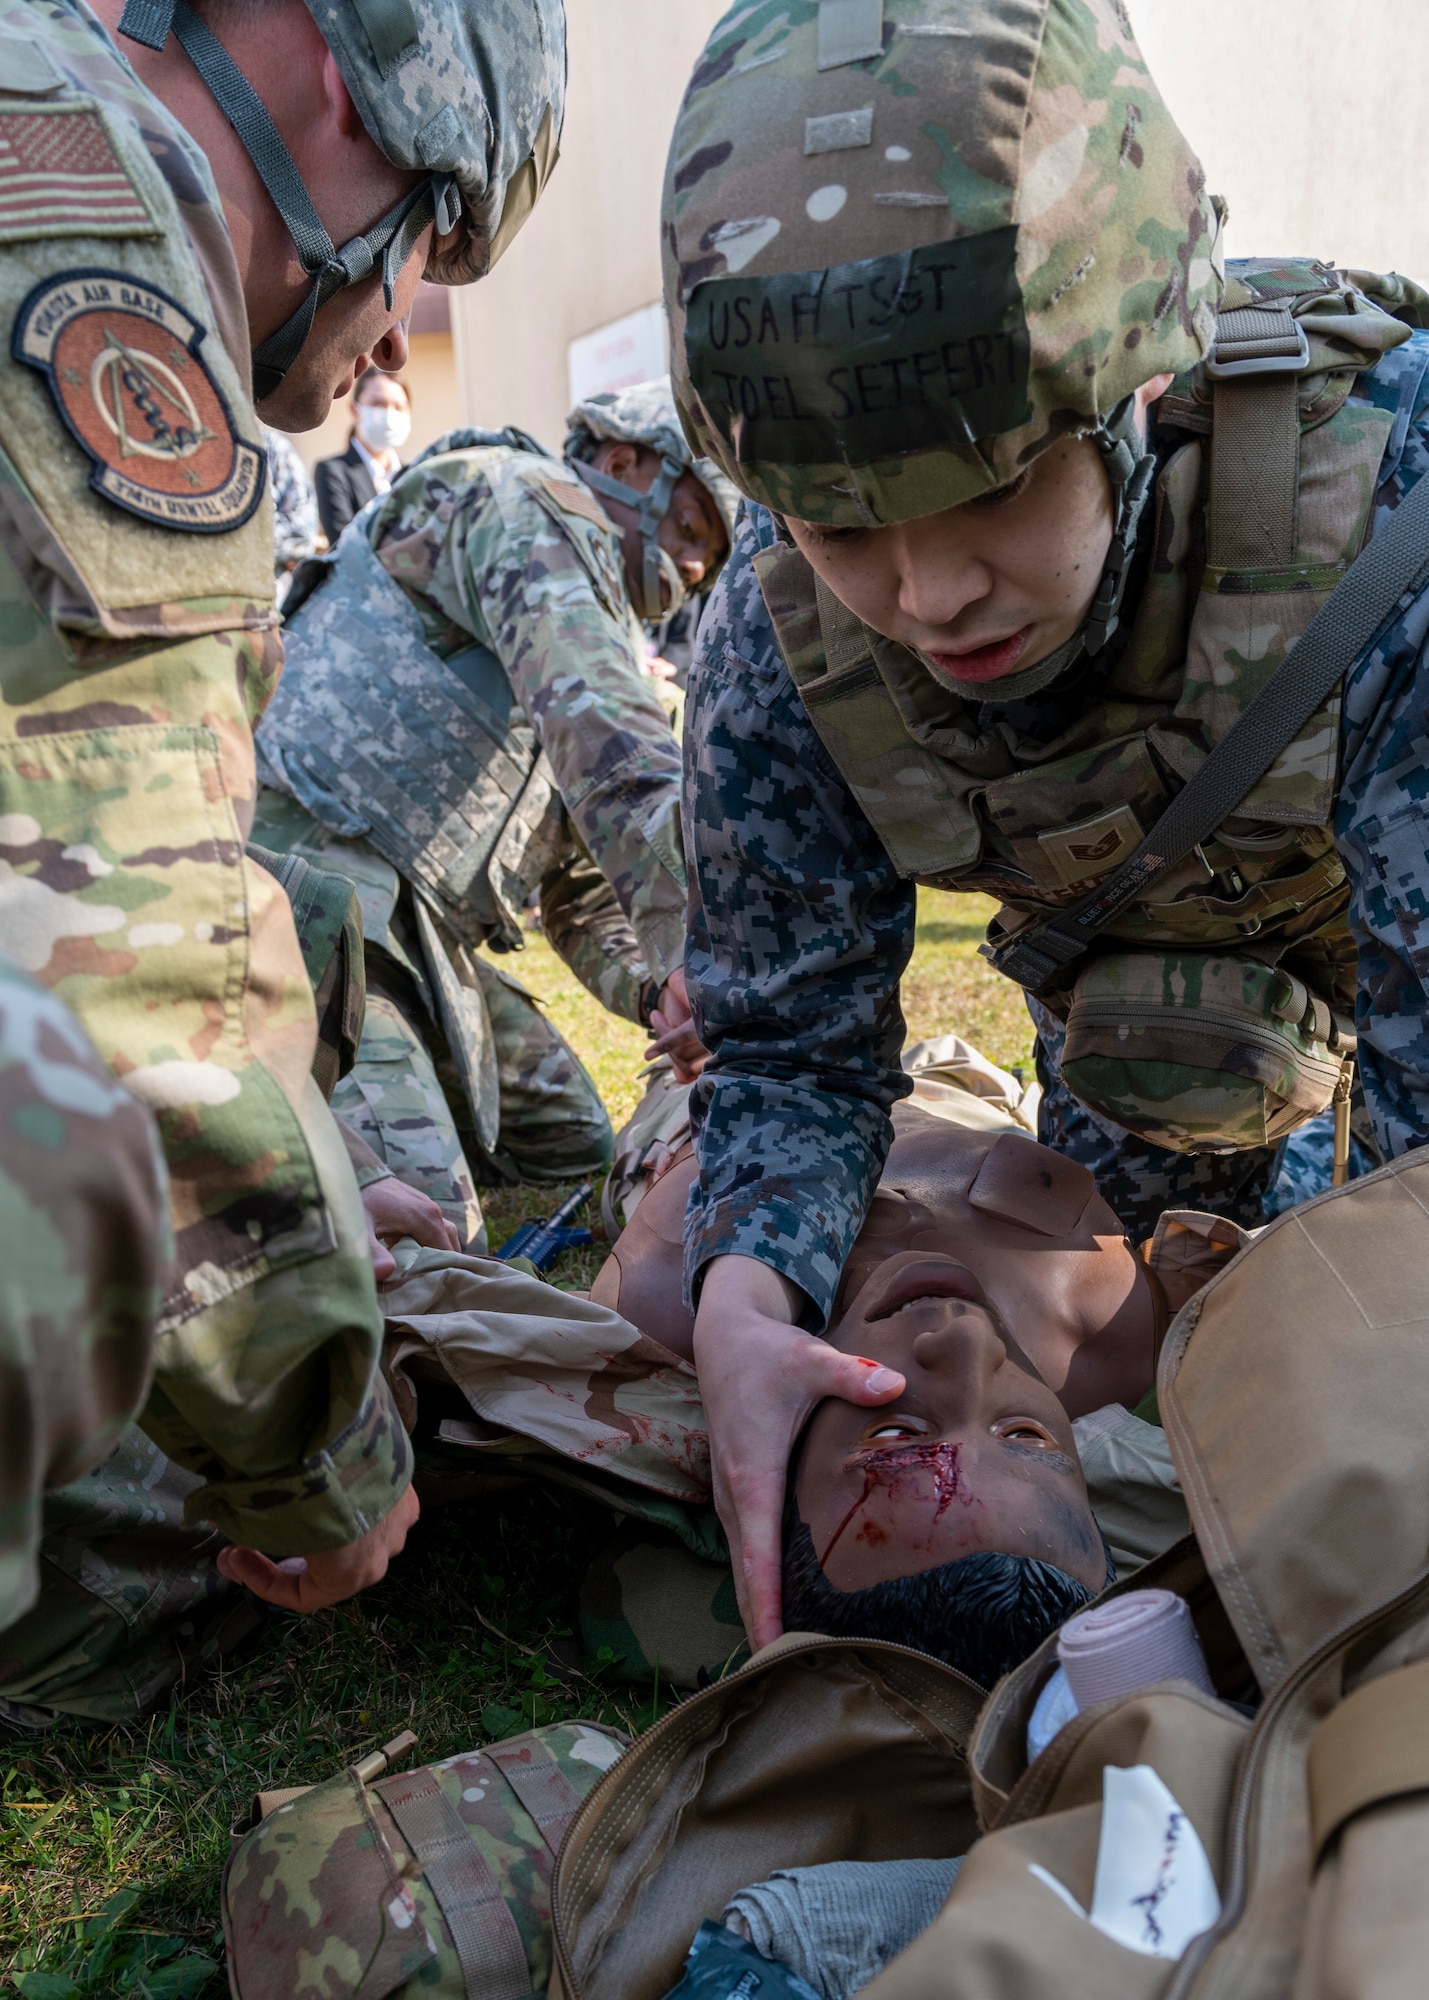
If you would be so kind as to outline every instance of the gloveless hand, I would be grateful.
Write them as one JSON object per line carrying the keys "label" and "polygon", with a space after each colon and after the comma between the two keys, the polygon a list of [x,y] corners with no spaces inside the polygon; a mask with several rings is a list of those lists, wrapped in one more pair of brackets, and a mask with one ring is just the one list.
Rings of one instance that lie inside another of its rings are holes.
{"label": "gloveless hand", "polygon": [[651,1011],[651,1027],[657,1037],[645,1051],[645,1060],[650,1061],[667,1054],[671,1057],[677,1081],[682,1084],[691,1082],[701,1073],[709,1053],[694,1031],[683,968],[678,966],[669,976],[657,1004]]}
{"label": "gloveless hand", "polygon": [[221,1550],[215,1560],[222,1575],[243,1586],[265,1601],[292,1612],[312,1613],[349,1598],[383,1578],[392,1557],[400,1553],[421,1509],[415,1491],[409,1486],[390,1512],[367,1534],[344,1548],[274,1561],[251,1547],[233,1546]]}
{"label": "gloveless hand", "polygon": [[433,1199],[397,1178],[392,1175],[364,1186],[361,1196],[367,1223],[375,1280],[380,1286],[394,1275],[397,1266],[388,1245],[408,1236],[424,1247],[460,1251],[460,1235]]}
{"label": "gloveless hand", "polygon": [[707,1267],[694,1333],[694,1358],[709,1429],[715,1504],[729,1540],[737,1595],[751,1647],[758,1650],[781,1633],[781,1525],[790,1454],[816,1404],[831,1396],[861,1405],[878,1406],[903,1393],[905,1378],[893,1370],[838,1351],[792,1324],[802,1294],[769,1266],[743,1256],[725,1256]]}

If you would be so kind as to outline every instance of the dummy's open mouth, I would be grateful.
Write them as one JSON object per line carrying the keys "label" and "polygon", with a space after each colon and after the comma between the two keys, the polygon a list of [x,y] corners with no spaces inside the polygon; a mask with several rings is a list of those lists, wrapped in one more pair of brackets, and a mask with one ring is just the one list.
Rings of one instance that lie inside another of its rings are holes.
{"label": "dummy's open mouth", "polygon": [[986,1305],[985,1293],[973,1274],[962,1266],[939,1260],[911,1265],[897,1272],[881,1287],[863,1314],[867,1321],[888,1319],[905,1310],[927,1303],[936,1303],[949,1299],[958,1299],[980,1305]]}

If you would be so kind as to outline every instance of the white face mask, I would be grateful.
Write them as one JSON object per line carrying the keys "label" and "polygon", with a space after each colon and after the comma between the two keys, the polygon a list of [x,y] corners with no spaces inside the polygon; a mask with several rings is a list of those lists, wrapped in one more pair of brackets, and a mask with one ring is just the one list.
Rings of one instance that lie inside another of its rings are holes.
{"label": "white face mask", "polygon": [[357,434],[362,444],[374,453],[398,449],[407,441],[411,430],[411,417],[405,409],[380,404],[359,404],[356,408],[354,421]]}

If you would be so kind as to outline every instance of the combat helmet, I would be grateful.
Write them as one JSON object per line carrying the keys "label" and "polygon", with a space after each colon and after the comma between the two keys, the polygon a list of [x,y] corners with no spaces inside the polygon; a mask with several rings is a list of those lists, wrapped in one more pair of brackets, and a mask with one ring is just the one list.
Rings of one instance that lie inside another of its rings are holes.
{"label": "combat helmet", "polygon": [[486,273],[529,215],[556,162],[564,106],[566,58],[563,0],[519,0],[497,9],[476,0],[306,0],[372,140],[392,165],[427,176],[365,233],[335,248],[283,141],[259,98],[216,36],[186,0],[126,0],[119,33],[158,51],[171,31],[230,121],[278,210],[314,283],[299,309],[253,353],[255,396],[271,395],[302,348],[318,307],[380,266],[389,310],[396,277],[428,223],[436,224],[425,275],[438,284],[464,284]]}
{"label": "combat helmet", "polygon": [[824,0],[801,10],[755,3],[717,26],[694,71],[674,133],[664,188],[662,244],[676,396],[690,436],[750,496],[780,514],[827,526],[882,526],[938,512],[1005,484],[1059,437],[1088,435],[1102,450],[1119,504],[1111,556],[1080,644],[1094,651],[1114,628],[1126,557],[1154,469],[1139,445],[1130,397],[1155,375],[1189,369],[1211,349],[1221,288],[1220,204],[1206,198],[1203,170],[1176,128],[1136,46],[1122,0],[904,0],[884,18],[883,0]]}
{"label": "combat helmet", "polygon": [[[704,487],[724,523],[727,541],[731,545],[739,492],[712,459],[693,452],[682,430],[668,376],[630,387],[596,394],[575,406],[569,415],[563,457],[595,492],[633,508],[638,514],[644,555],[641,601],[634,605],[638,616],[653,623],[669,617],[689,595],[675,564],[659,544],[658,533],[676,483],[683,473],[691,472]],[[661,469],[647,493],[622,483],[590,463],[605,439],[642,445],[661,454]],[[708,569],[699,589],[701,595],[711,587],[720,566],[717,562]],[[668,587],[668,600],[662,599],[661,580]]]}

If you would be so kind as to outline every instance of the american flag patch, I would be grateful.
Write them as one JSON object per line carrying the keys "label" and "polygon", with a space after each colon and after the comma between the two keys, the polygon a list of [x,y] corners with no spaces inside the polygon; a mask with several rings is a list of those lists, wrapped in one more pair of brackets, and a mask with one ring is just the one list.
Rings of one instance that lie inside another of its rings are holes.
{"label": "american flag patch", "polygon": [[0,242],[40,237],[157,235],[162,232],[117,154],[97,111],[85,106],[52,105],[0,110]]}

